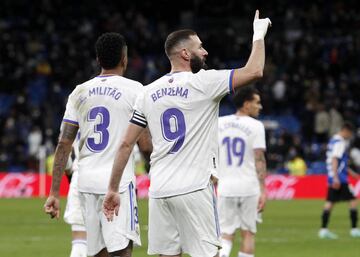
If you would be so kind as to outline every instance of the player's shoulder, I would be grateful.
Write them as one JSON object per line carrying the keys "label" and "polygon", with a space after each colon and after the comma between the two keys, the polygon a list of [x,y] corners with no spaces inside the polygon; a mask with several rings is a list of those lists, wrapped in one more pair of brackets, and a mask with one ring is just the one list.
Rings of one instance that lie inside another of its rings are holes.
{"label": "player's shoulder", "polygon": [[334,136],[330,138],[329,143],[332,144],[345,143],[346,141],[343,137],[337,134],[334,135]]}
{"label": "player's shoulder", "polygon": [[161,77],[148,84],[145,85],[143,89],[143,92],[146,93],[150,91],[156,90],[156,89],[164,87],[164,85],[168,85],[170,81],[168,80],[171,80],[171,76],[165,75]]}
{"label": "player's shoulder", "polygon": [[143,84],[135,80],[121,76],[117,76],[116,79],[120,80],[124,83],[125,83],[134,87],[142,88],[143,86]]}
{"label": "player's shoulder", "polygon": [[252,123],[253,121],[254,126],[258,127],[262,129],[264,128],[264,125],[262,121],[254,118],[253,117],[249,117],[251,121]]}
{"label": "player's shoulder", "polygon": [[255,129],[263,130],[264,128],[264,124],[259,120],[250,116],[244,116],[240,118],[239,121],[247,125],[247,126],[252,128]]}
{"label": "player's shoulder", "polygon": [[211,69],[205,70],[206,69],[201,69],[199,72],[195,73],[194,74],[193,72],[194,76],[206,76],[219,73],[220,70]]}
{"label": "player's shoulder", "polygon": [[236,118],[234,114],[229,114],[231,115],[220,116],[218,120],[219,124],[227,123],[227,122],[235,120]]}
{"label": "player's shoulder", "polygon": [[226,77],[230,74],[232,70],[230,69],[223,69],[217,70],[219,69],[210,69],[208,70],[202,69],[198,72],[193,74],[193,76],[199,79],[208,81],[214,79],[216,80],[217,78],[222,77]]}
{"label": "player's shoulder", "polygon": [[74,95],[74,96],[82,92],[83,92],[84,89],[90,86],[94,83],[95,78],[92,78],[79,84],[75,86],[74,90],[72,91],[70,95]]}

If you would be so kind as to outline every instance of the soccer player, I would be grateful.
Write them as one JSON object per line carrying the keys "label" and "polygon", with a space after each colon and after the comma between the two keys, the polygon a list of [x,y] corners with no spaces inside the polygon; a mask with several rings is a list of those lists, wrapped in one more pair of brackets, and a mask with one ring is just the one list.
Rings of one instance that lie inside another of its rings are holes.
{"label": "soccer player", "polygon": [[338,237],[336,234],[328,230],[328,225],[332,209],[337,202],[342,201],[349,201],[349,214],[351,222],[351,226],[350,235],[353,237],[360,237],[360,231],[357,227],[358,216],[357,203],[356,199],[353,193],[349,188],[348,179],[349,174],[359,180],[360,175],[348,168],[348,161],[349,141],[353,135],[354,127],[350,122],[345,122],[339,132],[332,137],[329,142],[327,147],[326,160],[328,176],[328,190],[327,197],[322,214],[321,219],[322,221],[321,228],[318,234],[320,238],[327,239],[337,239]]}
{"label": "soccer player", "polygon": [[217,255],[220,244],[216,201],[210,178],[217,165],[218,146],[217,139],[217,125],[220,99],[234,89],[245,85],[262,77],[265,59],[265,51],[264,38],[270,23],[270,19],[259,19],[259,12],[256,11],[254,22],[254,33],[252,50],[248,61],[244,67],[231,70],[204,70],[206,58],[208,54],[204,48],[200,39],[193,30],[179,30],[172,33],[167,37],[165,44],[165,51],[171,63],[171,72],[160,78],[144,88],[142,95],[137,99],[129,126],[118,151],[114,164],[108,191],[103,206],[104,213],[110,221],[118,214],[121,207],[117,193],[119,181],[124,180],[123,171],[130,153],[138,137],[145,128],[149,128],[153,144],[153,151],[151,158],[149,200],[149,235],[148,254],[158,254],[162,256],[180,256],[184,252],[196,257],[212,257]]}
{"label": "soccer player", "polygon": [[220,226],[222,233],[222,248],[220,251],[220,257],[228,257],[231,251],[235,233],[237,229],[241,230],[242,241],[238,257],[253,257],[255,246],[256,221],[259,212],[263,210],[266,201],[265,186],[266,167],[265,152],[266,147],[264,126],[260,121],[256,120],[262,107],[259,92],[253,87],[248,86],[237,91],[234,96],[233,101],[237,109],[235,114],[219,118],[219,150],[220,148],[218,192],[219,198],[218,204],[219,206],[219,216]]}
{"label": "soccer player", "polygon": [[65,173],[69,179],[70,183],[70,186],[67,198],[66,208],[64,214],[64,218],[65,222],[71,226],[72,234],[72,246],[71,250],[70,257],[87,257],[87,252],[86,231],[84,219],[81,210],[81,203],[79,195],[78,186],[78,169],[79,147],[79,132],[73,144],[71,156],[69,158],[65,171]]}
{"label": "soccer player", "polygon": [[[124,133],[132,113],[137,95],[142,92],[143,88],[141,84],[132,80],[123,77],[127,64],[127,48],[124,38],[118,33],[106,33],[99,37],[95,45],[97,59],[102,69],[100,75],[77,86],[69,97],[64,116],[59,140],[55,154],[54,167],[51,190],[44,207],[46,213],[58,218],[60,213],[59,206],[59,190],[61,177],[78,130],[80,130],[78,171],[78,189],[80,193],[81,207],[85,222],[87,237],[87,248],[88,255],[99,257],[108,256],[130,256],[133,243],[140,245],[140,238],[137,211],[137,206],[134,187],[134,171],[133,154],[127,163],[123,178],[117,192],[123,203],[121,207],[121,215],[117,216],[111,224],[101,211],[102,202],[106,192],[113,162],[118,144]],[[150,152],[152,147],[148,134],[145,130],[138,140],[140,151]]]}

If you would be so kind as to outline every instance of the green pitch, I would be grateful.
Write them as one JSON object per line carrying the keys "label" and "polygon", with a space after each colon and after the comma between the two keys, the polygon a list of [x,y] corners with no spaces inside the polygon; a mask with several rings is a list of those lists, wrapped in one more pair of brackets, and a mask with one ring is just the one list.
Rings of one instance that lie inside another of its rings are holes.
{"label": "green pitch", "polygon": [[[336,257],[340,256],[355,257],[360,257],[360,239],[354,239],[349,236],[349,224],[347,204],[339,204],[332,214],[330,228],[341,237],[333,241],[317,239],[317,234],[320,221],[320,216],[322,201],[310,201],[298,200],[296,201],[269,201],[263,217],[264,223],[259,226],[259,232],[257,236],[257,243],[256,256],[269,257]],[[69,256],[71,241],[70,227],[61,220],[52,220],[42,212],[43,199],[0,199],[0,256],[7,257],[64,257]],[[143,246],[139,248],[135,248],[133,256],[138,257],[146,256],[147,234],[147,201],[143,200],[139,202],[142,238]],[[238,242],[233,250],[232,257],[236,256]],[[65,199],[62,199],[62,213],[64,209]]]}

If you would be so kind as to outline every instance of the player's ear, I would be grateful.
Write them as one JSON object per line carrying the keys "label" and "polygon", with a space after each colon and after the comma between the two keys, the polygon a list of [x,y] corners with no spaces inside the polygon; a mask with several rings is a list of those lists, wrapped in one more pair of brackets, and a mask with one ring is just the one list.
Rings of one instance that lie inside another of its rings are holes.
{"label": "player's ear", "polygon": [[191,55],[189,51],[185,48],[181,50],[180,53],[181,56],[184,60],[189,61],[191,57]]}
{"label": "player's ear", "polygon": [[243,105],[243,107],[247,110],[250,108],[251,102],[249,101],[245,101]]}
{"label": "player's ear", "polygon": [[126,55],[122,57],[121,62],[121,66],[125,68],[127,67],[128,61],[127,55]]}
{"label": "player's ear", "polygon": [[124,47],[123,52],[122,50],[122,55],[120,63],[122,64],[120,65],[126,69],[128,62],[127,47]]}

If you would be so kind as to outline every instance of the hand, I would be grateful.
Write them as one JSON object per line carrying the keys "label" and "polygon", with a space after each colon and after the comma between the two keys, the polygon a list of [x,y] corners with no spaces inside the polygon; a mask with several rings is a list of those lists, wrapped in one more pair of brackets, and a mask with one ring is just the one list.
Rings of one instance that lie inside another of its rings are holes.
{"label": "hand", "polygon": [[115,213],[116,216],[118,216],[119,209],[120,205],[120,196],[118,192],[110,191],[109,190],[105,197],[103,203],[103,212],[106,217],[108,221],[112,221]]}
{"label": "hand", "polygon": [[337,190],[338,189],[340,188],[340,184],[341,185],[338,177],[334,177],[333,179],[333,183],[332,183],[331,187]]}
{"label": "hand", "polygon": [[266,193],[264,192],[263,191],[260,195],[258,205],[258,212],[262,212],[264,210],[266,202]]}
{"label": "hand", "polygon": [[264,39],[265,36],[267,32],[268,27],[271,26],[271,22],[269,18],[259,19],[259,12],[257,9],[256,11],[253,23],[253,28],[254,32],[253,37],[253,42],[257,40]]}
{"label": "hand", "polygon": [[44,209],[45,213],[50,215],[52,219],[53,218],[55,217],[58,219],[60,216],[60,212],[59,201],[58,197],[56,197],[52,195],[50,195],[46,201],[44,205]]}

